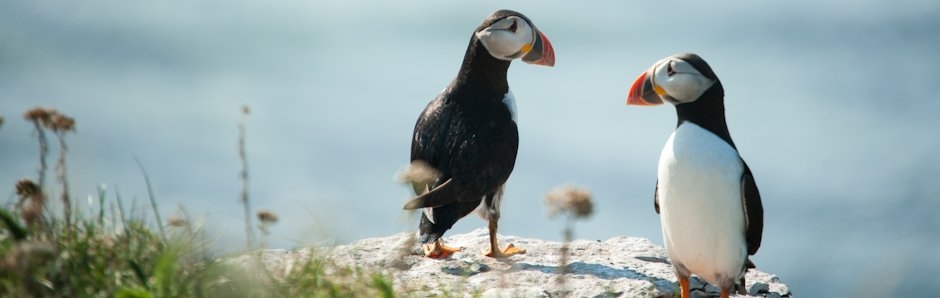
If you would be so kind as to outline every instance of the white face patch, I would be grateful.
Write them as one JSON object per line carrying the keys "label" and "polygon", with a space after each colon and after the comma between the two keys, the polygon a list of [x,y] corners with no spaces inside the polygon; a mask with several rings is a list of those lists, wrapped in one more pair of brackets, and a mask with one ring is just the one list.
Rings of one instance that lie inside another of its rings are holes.
{"label": "white face patch", "polygon": [[535,39],[535,33],[532,27],[523,18],[512,16],[501,20],[486,28],[476,33],[476,37],[481,41],[489,53],[494,57],[503,60],[512,60],[520,57],[526,53],[521,51],[525,45],[531,45]]}
{"label": "white face patch", "polygon": [[506,105],[510,112],[512,120],[517,123],[518,123],[517,116],[517,110],[514,97],[510,89],[504,96],[502,103]]}
{"label": "white face patch", "polygon": [[659,86],[665,91],[665,95],[671,97],[680,103],[692,102],[696,100],[716,82],[708,78],[703,75],[689,63],[683,60],[675,58],[668,58],[656,63],[652,70],[652,82],[654,87]]}

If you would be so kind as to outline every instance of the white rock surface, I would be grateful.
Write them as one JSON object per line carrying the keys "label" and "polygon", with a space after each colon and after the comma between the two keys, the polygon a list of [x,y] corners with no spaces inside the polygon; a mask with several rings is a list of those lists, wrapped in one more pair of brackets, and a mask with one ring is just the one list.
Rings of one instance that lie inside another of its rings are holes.
{"label": "white rock surface", "polygon": [[[418,246],[414,241],[414,234],[404,233],[387,237],[365,239],[324,251],[317,249],[338,265],[356,267],[371,271],[382,272],[391,276],[396,290],[405,296],[435,296],[439,295],[501,297],[558,297],[566,293],[568,297],[672,297],[678,286],[664,250],[644,238],[618,237],[603,241],[577,240],[569,243],[568,271],[562,284],[562,275],[558,273],[563,243],[508,236],[499,236],[501,246],[511,243],[527,250],[526,254],[499,260],[483,256],[483,252],[488,246],[487,229],[478,229],[469,233],[443,237],[446,245],[465,248],[444,260],[429,259],[418,254]],[[751,270],[746,275],[748,297],[792,297],[788,287],[772,274]],[[307,260],[314,251],[311,247],[294,251],[267,250],[262,253],[264,264],[275,274],[285,274],[296,264]],[[717,288],[692,278],[693,297],[717,296]]]}

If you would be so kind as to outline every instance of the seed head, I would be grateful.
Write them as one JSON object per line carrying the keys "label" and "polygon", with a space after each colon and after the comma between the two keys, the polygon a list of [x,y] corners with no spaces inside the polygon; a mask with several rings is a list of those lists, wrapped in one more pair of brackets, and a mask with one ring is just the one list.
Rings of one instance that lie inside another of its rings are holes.
{"label": "seed head", "polygon": [[546,194],[545,201],[549,208],[549,217],[553,217],[559,214],[564,214],[574,219],[580,219],[589,217],[593,211],[593,205],[590,192],[584,188],[569,186],[563,186],[555,189]]}
{"label": "seed head", "polygon": [[278,221],[278,217],[277,214],[276,214],[271,211],[265,210],[260,210],[262,211],[258,211],[257,216],[261,224],[263,224],[267,225],[276,223]]}
{"label": "seed head", "polygon": [[41,187],[30,179],[25,178],[18,181],[15,186],[16,192],[20,197],[20,203],[25,202],[27,203],[21,211],[21,216],[28,225],[32,226],[40,222],[42,216],[45,200],[45,195],[41,192]]}
{"label": "seed head", "polygon": [[398,180],[403,183],[424,184],[429,184],[435,182],[439,176],[439,172],[435,168],[431,167],[428,163],[421,160],[416,160],[411,163],[409,167],[398,173]]}
{"label": "seed head", "polygon": [[29,110],[23,115],[25,119],[42,125],[43,126],[56,132],[70,132],[75,130],[75,122],[74,118],[65,115],[52,108],[36,107]]}
{"label": "seed head", "polygon": [[16,192],[19,196],[24,197],[28,197],[39,193],[41,189],[36,183],[31,180],[27,178],[23,178],[18,181],[15,186]]}
{"label": "seed head", "polygon": [[75,127],[75,122],[74,118],[67,116],[56,111],[54,111],[49,118],[49,120],[46,124],[47,127],[56,132],[69,132],[74,131]]}
{"label": "seed head", "polygon": [[50,108],[38,107],[29,110],[24,114],[24,118],[27,120],[40,123],[46,123],[50,117],[50,112],[54,112],[54,110]]}

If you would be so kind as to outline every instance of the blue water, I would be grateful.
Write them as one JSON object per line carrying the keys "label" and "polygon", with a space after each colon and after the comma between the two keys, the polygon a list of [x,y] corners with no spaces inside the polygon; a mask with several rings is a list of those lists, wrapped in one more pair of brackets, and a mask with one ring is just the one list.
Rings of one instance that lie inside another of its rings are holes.
{"label": "blue water", "polygon": [[[356,1],[229,1],[132,3],[121,1],[0,1],[0,113],[7,121],[0,129],[0,200],[12,201],[14,181],[36,173],[37,151],[31,128],[20,115],[36,105],[52,106],[77,119],[78,134],[69,136],[69,181],[82,209],[97,208],[85,199],[100,185],[138,203],[138,213],[146,213],[146,189],[133,157],[139,158],[148,171],[165,218],[183,209],[203,221],[221,250],[238,249],[244,242],[236,145],[240,105],[248,104],[247,139],[253,208],[274,210],[280,217],[267,241],[269,246],[291,248],[329,239],[340,243],[416,229],[416,220],[399,211],[410,192],[392,178],[408,161],[411,131],[418,113],[455,75],[471,32],[487,14],[501,7],[525,12],[551,40],[558,55],[554,69],[515,63],[508,74],[520,113],[520,153],[504,203],[501,233],[559,240],[563,223],[545,218],[544,193],[561,184],[584,185],[593,191],[597,211],[591,219],[575,225],[578,238],[601,239],[624,235],[647,237],[661,244],[659,225],[651,200],[659,151],[676,122],[672,107],[625,107],[625,94],[635,76],[661,57],[688,50],[701,54],[725,84],[729,126],[736,143],[755,174],[763,196],[766,218],[763,245],[754,260],[762,270],[778,274],[800,297],[919,296],[940,290],[934,275],[940,268],[940,183],[939,126],[940,94],[940,1],[792,1],[773,3],[737,0],[725,4],[601,1],[570,3],[478,1],[458,4],[418,1],[368,3]],[[478,218],[466,218],[451,231],[459,234],[485,225]]]}

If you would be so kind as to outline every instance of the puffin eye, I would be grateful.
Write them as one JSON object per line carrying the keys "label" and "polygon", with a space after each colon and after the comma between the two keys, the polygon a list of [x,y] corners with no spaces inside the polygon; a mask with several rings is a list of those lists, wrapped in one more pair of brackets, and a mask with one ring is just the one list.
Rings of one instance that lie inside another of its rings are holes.
{"label": "puffin eye", "polygon": [[667,66],[667,75],[671,77],[672,76],[675,74],[676,74],[676,72],[674,68],[674,63],[676,62],[670,62]]}
{"label": "puffin eye", "polygon": [[517,31],[517,24],[516,20],[513,20],[512,24],[506,29],[514,33]]}

